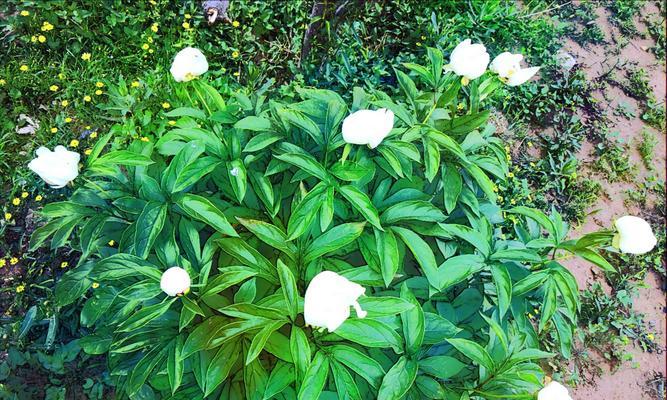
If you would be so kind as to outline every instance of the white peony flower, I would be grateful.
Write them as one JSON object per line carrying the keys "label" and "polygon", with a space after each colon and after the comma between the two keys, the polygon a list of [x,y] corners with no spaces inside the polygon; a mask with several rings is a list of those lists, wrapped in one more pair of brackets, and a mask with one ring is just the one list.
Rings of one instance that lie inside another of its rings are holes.
{"label": "white peony flower", "polygon": [[190,47],[186,47],[177,53],[170,69],[171,74],[177,82],[189,81],[203,74],[208,71],[208,63],[203,53],[198,49]]}
{"label": "white peony flower", "polygon": [[471,39],[467,39],[457,45],[450,56],[450,63],[444,67],[446,71],[452,71],[458,75],[464,77],[464,85],[468,80],[472,80],[477,78],[484,74],[489,63],[490,57],[486,50],[485,46],[481,44],[471,44]]}
{"label": "white peony flower", "polygon": [[161,290],[170,296],[174,296],[184,294],[186,294],[189,290],[191,282],[188,272],[184,269],[180,267],[175,266],[166,270],[162,275],[160,283]]}
{"label": "white peony flower", "polygon": [[36,152],[37,157],[30,161],[27,167],[37,174],[48,184],[55,188],[62,188],[78,176],[78,165],[80,158],[80,154],[68,150],[63,146],[58,145],[52,151],[45,147],[40,147]]}
{"label": "white peony flower", "polygon": [[631,216],[623,216],[615,221],[615,226],[619,233],[614,238],[614,246],[624,253],[637,254],[644,254],[652,250],[657,243],[657,239],[653,233],[652,229],[648,222],[639,217]]}
{"label": "white peony flower", "polygon": [[568,389],[556,381],[552,381],[548,384],[538,392],[537,400],[572,400],[569,394]]}
{"label": "white peony flower", "polygon": [[342,133],[344,141],[351,144],[363,145],[365,144],[372,148],[377,147],[393,128],[394,122],[394,112],[385,108],[375,110],[360,110],[353,113],[346,117],[342,125]]}
{"label": "white peony flower", "polygon": [[498,76],[510,86],[517,86],[526,82],[531,78],[539,71],[540,67],[521,68],[520,63],[524,56],[520,54],[514,54],[507,52],[503,52],[494,58],[489,67],[490,70],[498,74]]}
{"label": "white peony flower", "polygon": [[354,307],[358,318],[364,318],[367,314],[360,306],[357,300],[365,291],[365,288],[358,284],[354,283],[332,271],[323,271],[314,277],[311,281],[305,293],[304,306],[304,317],[306,324],[316,327],[325,327],[331,332],[338,328],[350,315],[350,306]]}

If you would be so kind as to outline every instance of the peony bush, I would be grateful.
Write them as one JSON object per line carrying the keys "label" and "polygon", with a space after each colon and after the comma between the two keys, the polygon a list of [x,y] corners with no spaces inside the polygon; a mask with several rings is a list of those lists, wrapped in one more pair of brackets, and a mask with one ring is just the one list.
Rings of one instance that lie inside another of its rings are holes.
{"label": "peony bush", "polygon": [[[395,72],[399,88],[391,95],[372,89],[353,88],[351,105],[333,91],[297,87],[296,96],[269,97],[264,89],[248,94],[238,92],[226,98],[202,78],[209,65],[198,49],[181,50],[171,69],[176,85],[175,108],[164,115],[176,122],[163,132],[121,148],[112,144],[112,132],[100,139],[76,174],[61,165],[63,157],[39,161],[48,154],[40,149],[34,170],[50,184],[62,186],[74,178],[70,199],[44,206],[42,214],[49,221],[34,233],[31,246],[71,247],[82,253],[77,267],[62,276],[56,288],[58,307],[81,303],[80,324],[90,332],[78,342],[88,354],[105,354],[118,397],[193,399],[392,399],[565,398],[568,389],[547,379],[540,363],[556,354],[540,348],[541,336],[550,332],[556,338],[557,352],[568,358],[579,307],[577,283],[571,273],[558,262],[561,253],[573,253],[605,269],[612,269],[596,249],[620,242],[610,230],[568,240],[568,227],[557,212],[549,214],[522,206],[503,210],[496,202],[496,182],[507,179],[509,158],[500,139],[495,136],[484,101],[502,84],[517,85],[531,78],[539,68],[520,68],[521,55],[499,54],[488,72],[489,57],[483,45],[466,41],[457,46],[446,67],[441,51],[430,48],[426,65],[406,64]],[[634,225],[620,221],[621,237]],[[528,316],[537,307],[539,316]]]}

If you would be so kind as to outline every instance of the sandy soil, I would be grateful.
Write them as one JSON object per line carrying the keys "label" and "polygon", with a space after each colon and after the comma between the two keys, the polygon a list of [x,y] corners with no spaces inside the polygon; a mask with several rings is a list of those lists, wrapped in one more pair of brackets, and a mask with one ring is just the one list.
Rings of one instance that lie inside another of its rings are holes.
{"label": "sandy soil", "polygon": [[[610,132],[618,132],[618,139],[629,143],[630,159],[638,168],[637,179],[633,182],[610,183],[601,178],[604,194],[590,210],[590,215],[583,224],[573,231],[574,236],[613,226],[614,219],[626,214],[643,215],[642,209],[624,204],[626,190],[633,188],[649,174],[643,163],[634,143],[640,136],[643,129],[652,130],[658,140],[655,150],[655,170],[661,180],[665,181],[665,135],[648,126],[640,119],[641,107],[637,101],[627,96],[620,87],[611,85],[594,94],[610,119]],[[572,41],[567,41],[564,49],[574,56],[589,78],[593,80],[612,70],[619,80],[625,79],[623,69],[631,65],[642,67],[649,73],[651,86],[657,100],[665,102],[665,69],[648,50],[652,44],[652,39],[632,38],[624,47],[617,44],[622,40],[618,29],[609,22],[607,10],[601,7],[596,10],[598,17],[596,22],[605,34],[607,44],[583,47]],[[647,391],[657,375],[667,376],[667,360],[664,352],[645,353],[639,348],[628,348],[634,361],[624,363],[613,372],[601,356],[593,354],[592,359],[603,371],[603,375],[597,378],[593,384],[579,386],[572,391],[572,399],[607,400],[628,400],[661,398]],[[639,297],[635,299],[633,307],[637,312],[645,314],[645,322],[655,325],[656,341],[664,350],[666,329],[665,316],[665,293],[662,289],[664,284],[657,276],[649,275],[646,280],[646,287],[639,290]],[[577,259],[572,259],[564,263],[575,275],[581,290],[600,278],[594,275],[595,270],[590,263]],[[625,103],[637,110],[637,117],[629,119],[614,115],[613,111],[619,103]],[[587,143],[582,147],[580,158],[584,163],[593,161],[593,144]],[[647,4],[641,15],[659,12],[654,4]],[[646,30],[639,19],[637,25],[640,31]],[[665,227],[654,226],[655,230]]]}

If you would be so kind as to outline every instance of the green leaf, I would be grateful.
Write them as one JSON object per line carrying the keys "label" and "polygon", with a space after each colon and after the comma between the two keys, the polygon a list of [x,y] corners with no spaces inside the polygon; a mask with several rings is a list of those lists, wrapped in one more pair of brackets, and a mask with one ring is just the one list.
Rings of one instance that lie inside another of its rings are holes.
{"label": "green leaf", "polygon": [[242,152],[249,153],[259,151],[284,138],[282,136],[277,134],[271,133],[262,133],[251,138],[247,143]]}
{"label": "green leaf", "polygon": [[298,400],[317,400],[319,397],[326,383],[329,369],[329,361],[325,354],[322,351],[318,351],[315,355],[303,379],[298,395]]}
{"label": "green leaf", "polygon": [[417,363],[403,356],[402,356],[387,373],[383,379],[378,392],[377,400],[398,400],[402,399],[414,383],[417,373]]}
{"label": "green leaf", "polygon": [[410,200],[400,202],[388,208],[382,213],[381,220],[388,224],[393,224],[400,221],[410,220],[426,222],[443,222],[446,217],[441,211],[430,202],[421,200]]}
{"label": "green leaf", "polygon": [[366,222],[361,223],[350,223],[339,225],[329,230],[317,238],[306,248],[303,263],[306,264],[313,260],[318,258],[323,255],[337,250],[344,247],[353,242],[362,234]]}
{"label": "green leaf", "polygon": [[250,267],[252,270],[256,271],[258,275],[272,283],[277,283],[279,282],[277,273],[275,268],[268,259],[262,255],[259,251],[245,241],[239,238],[224,238],[215,241],[223,251],[239,260],[243,264]]}
{"label": "green leaf", "polygon": [[230,287],[257,275],[256,271],[249,267],[228,267],[230,266],[224,268],[220,274],[216,275],[215,278],[211,279],[201,291],[201,298],[212,294],[216,294]]}
{"label": "green leaf", "polygon": [[275,158],[286,162],[295,166],[311,175],[316,177],[322,181],[329,181],[328,174],[323,166],[315,160],[315,158],[307,154],[295,153],[286,153],[284,154],[274,155]]}
{"label": "green leaf", "polygon": [[541,211],[536,209],[529,208],[524,206],[519,206],[505,211],[509,213],[519,214],[532,219],[535,221],[551,234],[554,239],[557,239],[556,228],[552,221]]}
{"label": "green leaf", "polygon": [[321,130],[315,122],[300,111],[289,109],[283,107],[283,108],[278,109],[278,115],[306,132],[318,144],[322,144],[324,141]]}
{"label": "green leaf", "polygon": [[345,367],[335,360],[330,360],[330,365],[336,388],[339,399],[362,400],[362,396],[356,383],[352,376]]}
{"label": "green leaf", "polygon": [[503,317],[509,308],[511,300],[512,290],[512,285],[509,273],[504,265],[499,265],[495,264],[491,266],[491,271],[498,299],[498,306],[501,318]]}
{"label": "green leaf", "polygon": [[465,153],[459,144],[448,135],[433,128],[429,128],[427,132],[428,138],[433,141],[437,143],[440,147],[446,150],[456,156],[463,161],[468,161]]}
{"label": "green leaf", "polygon": [[451,213],[455,207],[462,190],[462,177],[456,166],[452,164],[445,164],[445,166],[442,170],[441,177],[443,184],[444,203],[447,213]]}
{"label": "green leaf", "polygon": [[56,305],[63,307],[72,303],[77,300],[79,300],[86,291],[91,287],[92,281],[90,276],[93,263],[87,263],[65,273],[56,284],[55,293]]}
{"label": "green leaf", "polygon": [[189,107],[180,107],[172,110],[166,113],[165,112],[165,116],[171,118],[177,117],[188,116],[194,118],[203,120],[207,119],[206,114],[201,110]]}
{"label": "green leaf", "polygon": [[185,194],[177,202],[180,207],[191,217],[207,224],[215,229],[219,232],[232,237],[238,237],[238,235],[226,218],[224,214],[212,203],[204,197],[192,194]]}
{"label": "green leaf", "polygon": [[418,353],[423,343],[425,332],[425,324],[424,313],[420,304],[405,283],[401,287],[400,297],[414,305],[412,309],[405,311],[401,313],[401,318],[403,329],[403,335],[405,339],[406,351],[407,355],[414,356]]}
{"label": "green leaf", "polygon": [[358,350],[348,345],[335,345],[328,348],[335,359],[349,368],[364,379],[374,388],[378,388],[385,374],[385,372],[381,365],[375,360]]}
{"label": "green leaf", "polygon": [[33,306],[29,308],[24,317],[19,328],[17,339],[20,340],[26,335],[35,322],[37,314],[37,308],[34,304]]}
{"label": "green leaf", "polygon": [[264,242],[272,247],[277,249],[283,252],[293,259],[296,257],[297,249],[295,245],[287,241],[287,236],[285,232],[276,226],[267,222],[237,217],[236,219],[247,229]]}
{"label": "green leaf", "polygon": [[228,161],[226,165],[227,169],[227,174],[231,184],[234,193],[239,203],[242,203],[246,193],[247,187],[247,175],[246,168],[242,160],[237,160]]}
{"label": "green leaf", "polygon": [[210,362],[206,368],[205,377],[205,397],[214,392],[215,390],[229,375],[240,354],[240,347],[237,340],[232,340],[222,344],[215,356],[210,361]]}
{"label": "green leaf", "polygon": [[448,320],[441,316],[434,313],[426,312],[424,313],[425,323],[425,327],[424,344],[437,344],[441,343],[447,339],[455,336],[462,330],[458,328]]}
{"label": "green leaf", "polygon": [[336,329],[334,333],[338,336],[348,340],[362,345],[367,347],[378,348],[384,348],[389,347],[393,348],[395,352],[402,353],[402,339],[392,327],[383,322],[366,318],[362,319],[356,319],[347,319],[341,326]]}
{"label": "green leaf", "polygon": [[374,230],[378,255],[380,263],[380,267],[385,287],[389,287],[395,276],[400,266],[400,256],[397,241],[393,232],[389,228],[385,232],[375,229]]}
{"label": "green leaf", "polygon": [[466,365],[454,357],[446,356],[433,356],[419,360],[419,369],[428,374],[444,380],[454,377],[466,367]]}
{"label": "green leaf", "polygon": [[440,288],[442,283],[434,255],[429,245],[418,235],[412,231],[404,228],[392,227],[393,231],[400,236],[403,241],[410,250],[421,267],[424,274],[431,285],[436,288]]}
{"label": "green leaf", "polygon": [[246,355],[245,365],[249,364],[259,356],[265,345],[268,339],[272,333],[280,328],[288,322],[283,320],[279,321],[272,322],[265,326],[254,336]]}
{"label": "green leaf", "polygon": [[296,281],[292,272],[279,258],[277,262],[278,275],[280,280],[281,288],[287,307],[289,315],[293,322],[296,318],[299,307],[299,296]]}
{"label": "green leaf", "polygon": [[311,363],[311,351],[308,339],[306,335],[301,328],[294,325],[292,327],[290,341],[290,351],[296,370],[297,382],[302,382],[303,378],[308,370]]}
{"label": "green leaf", "polygon": [[293,240],[301,236],[309,229],[316,216],[322,203],[322,199],[325,194],[326,186],[324,183],[319,183],[308,192],[297,206],[293,210],[289,218],[287,230],[288,240]]}
{"label": "green leaf", "polygon": [[544,290],[543,305],[541,311],[541,316],[538,328],[539,331],[542,332],[547,323],[555,313],[557,308],[557,297],[558,291],[555,283],[552,279],[548,279],[546,283]]}
{"label": "green leaf", "polygon": [[520,296],[539,287],[548,277],[547,271],[539,271],[537,272],[533,272],[528,275],[513,285],[513,296]]}
{"label": "green leaf", "polygon": [[349,185],[338,187],[338,190],[359,213],[372,225],[378,229],[383,230],[380,221],[377,210],[367,195],[356,187]]}
{"label": "green leaf", "polygon": [[163,315],[177,299],[176,297],[169,299],[165,299],[163,302],[142,308],[122,323],[116,331],[119,332],[130,332],[144,326],[153,320]]}
{"label": "green leaf", "polygon": [[137,256],[141,258],[146,259],[164,225],[167,212],[167,205],[155,202],[148,202],[139,216],[136,223],[136,227],[134,239],[134,251]]}
{"label": "green leaf", "polygon": [[204,176],[212,172],[220,163],[219,159],[212,157],[203,157],[188,164],[187,166],[177,173],[176,178],[170,193],[176,193],[184,190],[200,181]]}
{"label": "green leaf", "polygon": [[441,161],[440,153],[440,149],[437,143],[426,136],[422,138],[424,150],[425,172],[425,176],[428,181],[432,182],[436,175],[440,166]]}
{"label": "green leaf", "polygon": [[539,263],[543,261],[541,256],[531,250],[527,249],[507,249],[503,250],[498,250],[490,256],[490,260],[505,260],[523,262],[535,263]]}
{"label": "green leaf", "polygon": [[147,156],[127,150],[120,150],[116,151],[110,152],[96,159],[90,167],[107,166],[115,165],[136,166],[144,166],[153,164],[153,161]]}
{"label": "green leaf", "polygon": [[184,370],[184,361],[181,357],[184,341],[182,335],[179,335],[174,339],[173,344],[169,350],[167,366],[167,370],[169,382],[171,389],[171,393],[174,394],[181,384]]}
{"label": "green leaf", "polygon": [[234,128],[239,129],[254,131],[266,131],[271,129],[271,121],[263,117],[252,116],[248,116],[238,121],[234,124]]}
{"label": "green leaf", "polygon": [[480,345],[470,340],[458,338],[451,338],[447,340],[450,344],[464,355],[476,362],[490,372],[494,371],[494,364],[493,360],[487,351]]}
{"label": "green leaf", "polygon": [[266,400],[270,399],[288,387],[295,379],[295,373],[293,364],[280,361],[278,361],[271,373],[265,389],[263,399]]}

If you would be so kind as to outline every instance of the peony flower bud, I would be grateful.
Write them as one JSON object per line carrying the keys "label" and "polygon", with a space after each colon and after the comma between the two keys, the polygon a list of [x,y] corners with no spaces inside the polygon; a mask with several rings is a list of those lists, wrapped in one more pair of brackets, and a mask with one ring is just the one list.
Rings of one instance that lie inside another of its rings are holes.
{"label": "peony flower bud", "polygon": [[648,222],[639,217],[631,216],[624,216],[615,221],[615,226],[619,233],[614,238],[613,242],[614,247],[618,248],[621,252],[638,255],[647,253],[653,249],[657,243],[657,239],[654,235],[651,227]]}
{"label": "peony flower bud", "polygon": [[393,128],[394,122],[394,113],[390,110],[384,108],[377,110],[360,110],[353,113],[346,117],[342,125],[342,135],[345,142],[352,144],[363,145],[367,145],[371,148],[377,147]]}
{"label": "peony flower bud", "polygon": [[40,147],[36,152],[37,157],[28,164],[29,169],[37,174],[48,184],[55,188],[62,188],[78,176],[78,165],[80,158],[80,154],[68,150],[63,146],[56,146],[53,152],[45,147]]}
{"label": "peony flower bud", "polygon": [[208,63],[203,53],[198,49],[190,47],[186,47],[177,53],[173,61],[170,71],[172,75],[177,82],[189,81],[203,74],[208,71]]}
{"label": "peony flower bud", "polygon": [[507,52],[503,52],[494,58],[489,67],[490,71],[497,73],[500,78],[510,86],[517,86],[526,82],[534,76],[539,71],[540,67],[521,68],[520,63],[524,56],[520,54],[514,54]]}
{"label": "peony flower bud", "polygon": [[162,275],[160,283],[161,290],[170,296],[174,296],[188,293],[191,283],[191,281],[188,273],[185,269],[175,266],[166,270]]}
{"label": "peony flower bud", "polygon": [[471,39],[466,39],[455,47],[450,56],[450,63],[444,67],[446,71],[452,71],[458,75],[463,77],[467,80],[472,80],[477,78],[484,74],[489,63],[490,57],[486,50],[485,46],[481,44],[471,44]]}
{"label": "peony flower bud", "polygon": [[335,331],[350,315],[350,306],[354,307],[358,318],[364,318],[367,314],[360,306],[357,300],[365,291],[365,288],[358,284],[354,283],[332,271],[323,271],[314,277],[311,281],[305,293],[304,306],[304,318],[306,323],[315,327],[325,327],[331,332]]}
{"label": "peony flower bud", "polygon": [[569,394],[568,389],[556,381],[552,381],[548,384],[538,392],[537,400],[572,400]]}

